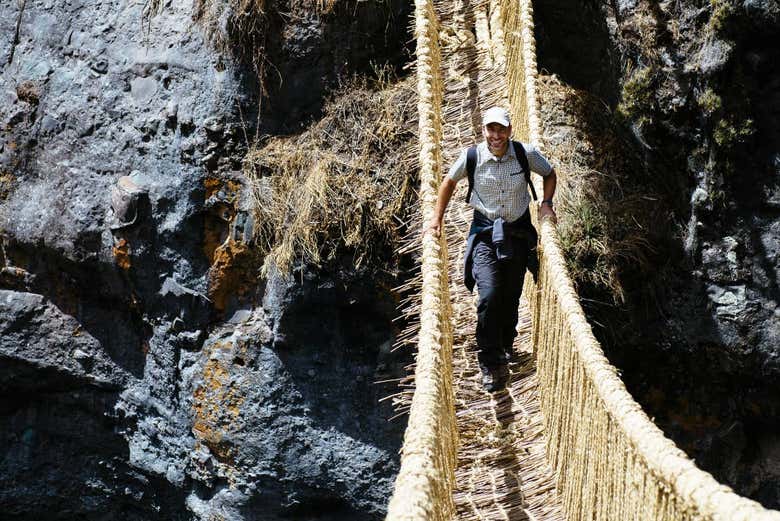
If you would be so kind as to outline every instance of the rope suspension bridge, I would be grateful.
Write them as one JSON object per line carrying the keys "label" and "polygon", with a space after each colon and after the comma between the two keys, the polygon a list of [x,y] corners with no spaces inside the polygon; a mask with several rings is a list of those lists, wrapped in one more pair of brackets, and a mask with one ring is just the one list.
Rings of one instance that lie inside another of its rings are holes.
{"label": "rope suspension bridge", "polygon": [[[671,520],[780,521],[780,512],[767,510],[756,502],[739,496],[697,467],[674,443],[665,437],[630,396],[615,369],[605,357],[581,309],[562,256],[555,225],[547,220],[537,224],[540,234],[538,278],[527,275],[518,336],[509,366],[511,375],[506,391],[492,395],[483,391],[473,335],[475,317],[473,296],[463,288],[459,271],[471,212],[457,192],[451,202],[440,239],[428,233],[419,242],[422,270],[407,312],[417,320],[404,335],[417,343],[415,373],[405,383],[409,389],[397,399],[410,414],[401,455],[401,467],[388,508],[387,520]],[[541,135],[535,87],[536,63],[531,0],[415,0],[421,220],[427,223],[433,214],[443,168],[479,134],[481,109],[496,105],[511,106],[516,138],[539,144]]]}

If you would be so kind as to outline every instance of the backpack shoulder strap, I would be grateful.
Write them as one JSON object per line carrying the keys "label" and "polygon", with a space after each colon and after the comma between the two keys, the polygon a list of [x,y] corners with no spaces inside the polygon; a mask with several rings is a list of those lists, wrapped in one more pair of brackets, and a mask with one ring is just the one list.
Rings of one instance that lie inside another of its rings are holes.
{"label": "backpack shoulder strap", "polygon": [[474,174],[476,165],[477,153],[477,146],[472,146],[467,149],[466,162],[466,167],[468,178],[468,189],[465,201],[468,205],[471,195],[474,183]]}
{"label": "backpack shoulder strap", "polygon": [[524,148],[520,142],[512,141],[512,144],[514,148],[516,157],[524,173],[528,185],[530,189],[533,200],[536,201],[537,197],[534,186],[531,180],[529,162]]}

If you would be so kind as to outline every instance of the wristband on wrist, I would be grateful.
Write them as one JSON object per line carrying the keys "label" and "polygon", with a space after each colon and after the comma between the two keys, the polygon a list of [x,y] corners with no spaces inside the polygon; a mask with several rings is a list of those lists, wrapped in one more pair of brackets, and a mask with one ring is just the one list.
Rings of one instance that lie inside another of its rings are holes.
{"label": "wristband on wrist", "polygon": [[544,199],[543,201],[542,199],[541,205],[546,205],[550,207],[553,207],[553,200],[551,199]]}

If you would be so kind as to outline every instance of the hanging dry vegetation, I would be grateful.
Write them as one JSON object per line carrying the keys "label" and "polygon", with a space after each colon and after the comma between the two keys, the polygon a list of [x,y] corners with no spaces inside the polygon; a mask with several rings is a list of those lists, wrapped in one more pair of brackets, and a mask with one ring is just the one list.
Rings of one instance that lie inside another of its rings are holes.
{"label": "hanging dry vegetation", "polygon": [[386,264],[388,258],[397,247],[416,198],[416,157],[413,146],[415,137],[416,99],[413,82],[406,80],[390,86],[385,82],[372,86],[365,81],[356,80],[337,92],[325,106],[324,117],[297,136],[275,137],[250,151],[245,160],[245,172],[253,188],[256,235],[261,253],[265,255],[263,275],[273,267],[285,273],[301,263],[320,266],[343,254],[351,255],[356,267],[377,261],[377,266]]}
{"label": "hanging dry vegetation", "polygon": [[196,0],[193,19],[202,26],[207,36],[219,51],[226,54],[234,53],[240,58],[251,62],[257,76],[261,91],[261,98],[267,95],[265,81],[269,64],[266,53],[268,16],[266,8],[266,0]]}
{"label": "hanging dry vegetation", "polygon": [[555,76],[540,75],[539,85],[545,126],[543,130],[545,147],[563,173],[557,195],[560,233],[570,271],[583,296],[607,298],[616,304],[624,304],[628,288],[638,276],[649,286],[652,279],[662,275],[656,252],[660,241],[669,241],[668,230],[673,228],[671,210],[658,189],[658,176],[654,179],[643,162],[641,154],[618,127],[608,108],[599,100],[583,91],[578,91],[561,83]]}
{"label": "hanging dry vegetation", "polygon": [[270,18],[273,10],[278,13],[297,7],[310,8],[320,14],[328,14],[334,9],[336,0],[290,0],[282,5],[264,0],[196,0],[193,19],[203,27],[207,36],[221,52],[227,54],[231,53],[253,64],[261,90],[261,99],[267,95],[266,79],[268,72],[275,67],[268,59],[267,49]]}

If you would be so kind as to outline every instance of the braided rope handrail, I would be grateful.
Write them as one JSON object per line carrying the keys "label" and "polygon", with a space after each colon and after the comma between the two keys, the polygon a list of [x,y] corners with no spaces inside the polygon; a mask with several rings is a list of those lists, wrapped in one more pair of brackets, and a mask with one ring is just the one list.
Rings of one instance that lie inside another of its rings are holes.
{"label": "braided rope handrail", "polygon": [[[615,368],[608,362],[586,319],[565,266],[555,225],[547,220],[540,225],[540,270],[537,282],[527,277],[526,286],[534,318],[534,339],[549,463],[556,472],[560,497],[569,519],[680,521],[687,520],[780,521],[780,512],[767,510],[755,501],[743,498],[699,468],[657,428],[628,393]],[[452,344],[450,299],[446,273],[447,257],[444,239],[426,235],[422,242],[422,282],[418,347],[414,394],[402,451],[401,468],[388,509],[387,520],[444,520],[453,518],[452,490],[457,437],[452,388]],[[432,216],[441,170],[441,85],[437,22],[432,0],[416,0],[415,30],[417,41],[417,62],[422,214],[424,223]],[[507,60],[507,80],[516,133],[540,145],[541,137],[536,86],[537,79],[532,0],[504,0],[502,18]]]}
{"label": "braided rope handrail", "polygon": [[[439,239],[427,233],[422,240],[420,323],[415,375],[415,386],[401,456],[401,467],[388,509],[387,520],[450,520],[454,513],[452,494],[456,454],[457,436],[452,387],[452,339],[449,285],[447,274],[447,255],[445,233]],[[417,41],[417,79],[420,151],[419,156],[421,185],[420,194],[423,222],[428,222],[434,213],[441,171],[441,99],[440,52],[438,42],[438,23],[431,0],[416,0],[415,30]]]}

